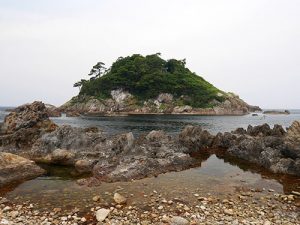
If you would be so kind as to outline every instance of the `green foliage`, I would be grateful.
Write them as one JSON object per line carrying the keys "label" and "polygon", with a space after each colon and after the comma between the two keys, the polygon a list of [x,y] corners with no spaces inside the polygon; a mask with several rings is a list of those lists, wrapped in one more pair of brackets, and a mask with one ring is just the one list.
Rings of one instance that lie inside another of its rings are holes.
{"label": "green foliage", "polygon": [[[170,93],[183,104],[187,104],[196,107],[208,107],[210,102],[214,99],[219,101],[223,101],[223,98],[218,96],[217,93],[222,92],[206,81],[201,77],[190,71],[185,65],[186,64],[185,60],[175,60],[177,59],[164,60],[160,57],[160,53],[144,56],[137,54],[126,57],[121,57],[116,60],[109,69],[93,79],[83,82],[79,95],[88,96],[93,96],[99,98],[109,98],[111,90],[120,89],[127,90],[139,100],[143,101],[151,98],[155,98],[161,93]],[[100,63],[101,70],[104,64]]]}

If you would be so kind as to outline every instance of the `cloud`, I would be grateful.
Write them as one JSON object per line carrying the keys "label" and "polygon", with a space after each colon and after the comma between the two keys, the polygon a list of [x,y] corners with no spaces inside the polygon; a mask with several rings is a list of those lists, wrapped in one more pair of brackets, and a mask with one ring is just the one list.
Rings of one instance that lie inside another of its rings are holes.
{"label": "cloud", "polygon": [[164,58],[186,58],[188,67],[221,89],[235,92],[251,104],[256,104],[266,108],[300,108],[300,102],[296,100],[300,93],[298,86],[300,82],[300,48],[299,44],[300,34],[300,16],[297,10],[300,5],[298,1],[287,1],[280,0],[268,1],[262,0],[244,1],[240,0],[218,1],[171,1],[161,0],[143,1],[139,0],[121,1],[55,1],[51,0],[37,1],[2,1],[0,3],[0,105],[16,105],[39,99],[49,103],[60,105],[76,94],[78,90],[72,87],[74,82],[86,76],[92,66],[98,61],[102,61],[109,65],[118,57],[136,53],[147,54],[161,52]]}

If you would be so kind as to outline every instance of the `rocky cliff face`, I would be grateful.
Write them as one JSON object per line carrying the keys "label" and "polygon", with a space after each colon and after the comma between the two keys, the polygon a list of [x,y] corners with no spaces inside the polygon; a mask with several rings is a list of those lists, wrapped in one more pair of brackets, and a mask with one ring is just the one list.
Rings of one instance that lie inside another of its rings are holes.
{"label": "rocky cliff face", "polygon": [[67,112],[67,115],[74,116],[82,114],[87,115],[95,115],[99,114],[106,115],[135,114],[188,114],[211,115],[243,115],[252,112],[262,110],[258,107],[249,105],[237,96],[231,93],[226,94],[224,103],[216,100],[212,100],[210,108],[194,108],[188,105],[182,105],[183,100],[188,96],[182,96],[178,99],[175,99],[173,95],[168,93],[162,93],[158,95],[156,99],[150,99],[140,103],[134,96],[127,92],[120,89],[111,91],[111,98],[107,99],[96,99],[92,97],[77,97],[60,107],[61,111]]}

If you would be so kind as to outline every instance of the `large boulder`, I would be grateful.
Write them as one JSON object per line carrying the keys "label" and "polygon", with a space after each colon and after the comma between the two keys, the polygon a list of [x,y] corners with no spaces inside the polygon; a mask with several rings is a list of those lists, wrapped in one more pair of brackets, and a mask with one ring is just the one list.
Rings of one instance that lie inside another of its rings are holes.
{"label": "large boulder", "polygon": [[18,107],[12,112],[8,115],[5,117],[2,129],[7,134],[11,134],[18,131],[22,129],[35,128],[41,130],[50,131],[55,129],[56,125],[50,120],[47,111],[47,107],[46,109],[45,105],[41,102],[36,101],[31,104],[26,104]]}
{"label": "large boulder", "polygon": [[3,147],[12,151],[14,150],[16,152],[20,149],[30,148],[35,141],[41,134],[53,131],[58,127],[49,119],[47,110],[44,104],[36,101],[31,104],[21,105],[23,106],[18,107],[5,117],[1,130],[3,131],[0,137],[0,147]]}
{"label": "large boulder", "polygon": [[38,166],[32,161],[16,155],[10,153],[0,152],[0,187],[1,187],[8,184],[16,182],[21,182],[25,180],[34,178],[43,174],[45,171]]}

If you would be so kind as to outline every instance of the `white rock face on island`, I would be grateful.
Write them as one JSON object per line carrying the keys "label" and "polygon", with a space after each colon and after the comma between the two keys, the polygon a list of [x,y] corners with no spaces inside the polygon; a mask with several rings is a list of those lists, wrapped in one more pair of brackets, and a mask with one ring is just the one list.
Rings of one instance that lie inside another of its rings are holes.
{"label": "white rock face on island", "polygon": [[[111,92],[111,98],[101,100],[90,97],[86,99],[68,102],[60,107],[61,111],[65,112],[70,116],[77,116],[81,114],[85,115],[102,114],[106,115],[151,114],[181,114],[204,115],[244,115],[256,111],[260,111],[259,107],[249,105],[237,96],[231,93],[228,93],[224,102],[220,102],[216,100],[211,102],[212,107],[208,108],[194,108],[188,105],[178,105],[178,99],[175,99],[173,95],[169,93],[161,93],[154,99],[150,99],[140,104],[137,103],[138,101],[133,95],[128,92],[121,89],[117,89],[112,91]],[[181,98],[185,98],[185,96],[181,96]]]}

